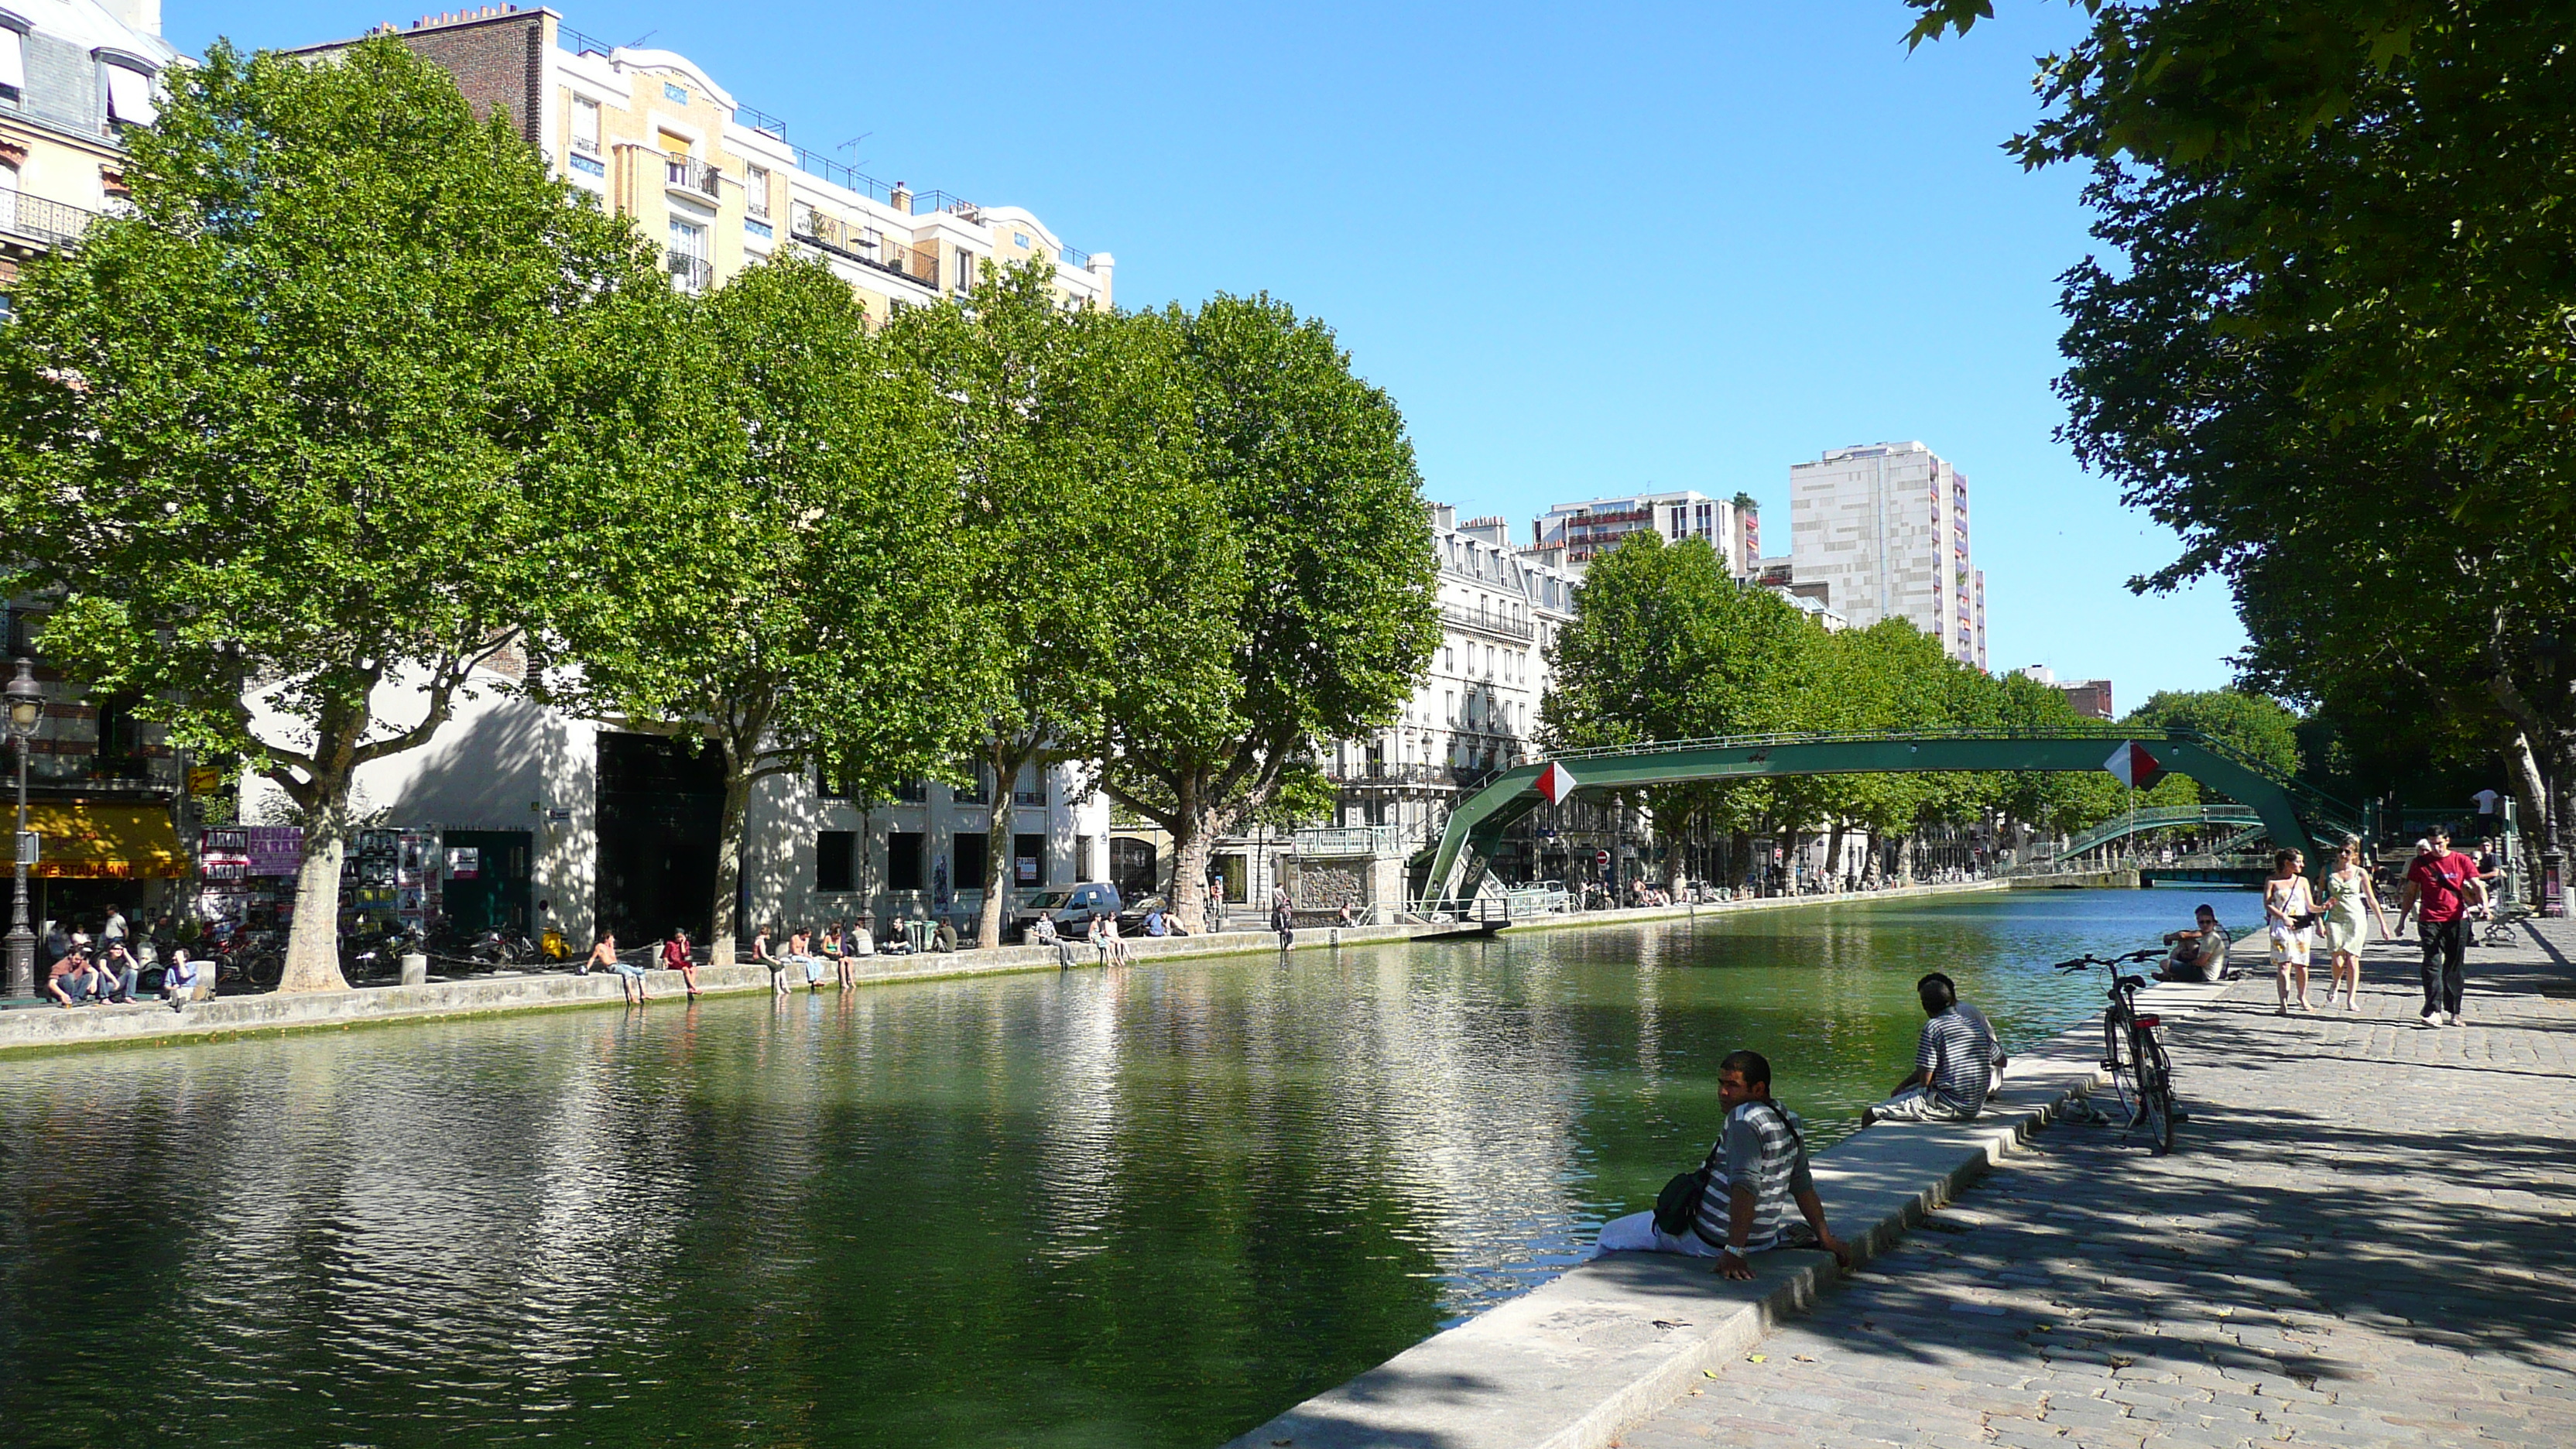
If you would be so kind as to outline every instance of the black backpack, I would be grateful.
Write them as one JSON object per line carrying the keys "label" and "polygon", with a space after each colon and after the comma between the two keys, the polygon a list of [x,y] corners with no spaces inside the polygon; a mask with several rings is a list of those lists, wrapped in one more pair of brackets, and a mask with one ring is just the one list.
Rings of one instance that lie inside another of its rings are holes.
{"label": "black backpack", "polygon": [[1678,1238],[1697,1232],[1700,1206],[1712,1175],[1709,1166],[1678,1174],[1670,1179],[1658,1195],[1653,1217],[1654,1227],[1667,1236]]}

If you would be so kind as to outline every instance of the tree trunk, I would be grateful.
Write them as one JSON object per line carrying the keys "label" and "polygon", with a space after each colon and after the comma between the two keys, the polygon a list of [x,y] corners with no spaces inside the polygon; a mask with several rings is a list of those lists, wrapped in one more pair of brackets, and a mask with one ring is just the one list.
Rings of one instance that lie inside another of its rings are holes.
{"label": "tree trunk", "polygon": [[1021,754],[999,740],[991,742],[989,762],[994,770],[993,792],[988,805],[986,876],[977,937],[978,948],[993,948],[1002,945],[1002,921],[1011,878],[1015,793],[1018,771],[1033,751]]}
{"label": "tree trunk", "polygon": [[294,913],[277,993],[286,994],[350,989],[340,967],[338,921],[342,869],[349,831],[353,771],[344,770],[312,780],[313,806],[307,810]]}
{"label": "tree trunk", "polygon": [[1167,823],[1171,828],[1174,857],[1171,908],[1189,930],[1204,930],[1207,898],[1208,861],[1214,838],[1221,825],[1214,812],[1202,806],[1203,790],[1199,780],[1184,779],[1178,783],[1178,808]]}
{"label": "tree trunk", "polygon": [[709,965],[733,965],[739,927],[736,908],[742,880],[742,855],[752,766],[728,745],[724,751],[726,770],[725,794],[719,828],[718,854],[709,939]]}
{"label": "tree trunk", "polygon": [[2524,810],[2531,814],[2530,833],[2538,838],[2547,839],[2551,821],[2549,782],[2543,773],[2526,732],[2517,731],[2504,752],[2513,788]]}
{"label": "tree trunk", "polygon": [[1844,874],[1843,862],[1847,828],[1847,822],[1844,817],[1837,815],[1830,830],[1826,871],[1838,890]]}

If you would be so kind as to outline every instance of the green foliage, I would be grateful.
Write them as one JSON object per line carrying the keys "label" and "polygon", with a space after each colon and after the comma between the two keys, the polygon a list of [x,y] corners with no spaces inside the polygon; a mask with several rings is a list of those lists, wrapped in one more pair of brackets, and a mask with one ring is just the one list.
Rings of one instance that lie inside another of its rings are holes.
{"label": "green foliage", "polygon": [[[1006,782],[1027,765],[1079,759],[1105,728],[1107,706],[1132,660],[1120,646],[1133,628],[1169,600],[1190,598],[1200,575],[1229,579],[1236,573],[1230,535],[1207,490],[1192,486],[1192,403],[1174,330],[1153,317],[1059,306],[1048,266],[1032,263],[986,274],[969,298],[904,313],[885,334],[892,351],[942,400],[957,474],[956,541],[967,569],[952,603],[964,647],[959,685],[987,703],[973,757]],[[998,942],[1011,853],[1012,803],[1008,790],[996,790],[991,806],[981,941]],[[1155,655],[1170,673],[1215,668],[1223,652],[1200,647],[1181,664],[1168,649]]]}
{"label": "green foliage", "polygon": [[1179,490],[1210,510],[1211,526],[1162,532],[1167,557],[1152,564],[1166,585],[1137,619],[1135,662],[1108,698],[1103,781],[1113,798],[1169,829],[1179,858],[1174,893],[1185,916],[1199,904],[1207,843],[1269,802],[1310,739],[1350,738],[1394,719],[1439,640],[1433,552],[1409,443],[1393,401],[1355,376],[1328,328],[1267,297],[1218,296],[1190,314],[1174,308],[1161,316],[1182,360],[1191,419],[1193,475]]}
{"label": "green foliage", "polygon": [[783,257],[745,269],[703,300],[665,294],[598,349],[583,375],[580,433],[553,485],[551,511],[581,543],[572,569],[590,585],[549,639],[568,666],[545,672],[547,697],[572,708],[718,747],[727,765],[728,788],[714,905],[718,957],[731,942],[738,838],[752,782],[827,764],[861,797],[881,796],[966,748],[991,709],[960,612],[949,607],[971,576],[957,519],[956,454],[929,386],[868,335],[855,295],[819,261]]}
{"label": "green foliage", "polygon": [[[133,214],[100,218],[76,249],[31,264],[15,290],[16,324],[0,331],[0,414],[14,442],[0,471],[0,523],[25,585],[61,593],[44,647],[93,686],[136,694],[180,744],[255,760],[303,808],[309,848],[286,987],[335,986],[338,862],[356,767],[426,743],[474,666],[568,603],[560,540],[534,486],[561,460],[565,368],[631,299],[665,290],[650,257],[625,224],[573,203],[501,116],[478,124],[451,79],[386,37],[326,64],[214,47],[201,65],[176,69],[158,128],[127,132]],[[404,684],[424,692],[428,713],[390,721],[378,714],[377,685]]]}
{"label": "green foliage", "polygon": [[[2381,763],[2501,753],[2530,803],[2564,786],[2576,757],[2576,677],[2557,644],[2576,626],[2575,417],[2566,382],[2576,358],[2576,231],[2566,224],[2576,157],[2576,100],[2565,42],[2576,16],[2567,0],[2180,0],[2155,6],[2087,4],[2093,29],[2071,53],[2042,62],[2046,117],[2013,147],[2026,163],[2089,162],[2096,235],[2119,255],[2067,273],[2069,437],[2081,457],[2182,538],[2182,556],[2140,586],[2167,589],[2206,572],[2228,579],[2252,641],[2242,682],[2320,707]],[[1978,0],[1912,0],[1924,39],[1991,13]]]}

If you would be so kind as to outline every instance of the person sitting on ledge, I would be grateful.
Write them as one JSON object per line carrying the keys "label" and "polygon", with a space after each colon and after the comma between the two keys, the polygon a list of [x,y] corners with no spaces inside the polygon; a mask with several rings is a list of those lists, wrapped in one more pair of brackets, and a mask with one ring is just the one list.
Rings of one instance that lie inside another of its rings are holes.
{"label": "person sitting on ledge", "polygon": [[[1728,1111],[1721,1136],[1701,1168],[1705,1181],[1687,1231],[1677,1235],[1659,1228],[1654,1211],[1637,1212],[1606,1223],[1597,1237],[1595,1257],[1622,1251],[1651,1251],[1717,1259],[1717,1272],[1731,1279],[1751,1278],[1750,1254],[1783,1247],[1815,1248],[1832,1254],[1842,1267],[1850,1267],[1850,1251],[1832,1233],[1813,1183],[1799,1119],[1771,1097],[1771,1066],[1760,1053],[1738,1049],[1720,1062],[1720,1099]],[[1790,1221],[1793,1205],[1803,1222]]]}
{"label": "person sitting on ledge", "polygon": [[1862,1112],[1862,1126],[1895,1121],[1957,1122],[1974,1119],[1980,1112],[2006,1064],[1990,1024],[1979,1011],[1958,1001],[1954,982],[1943,973],[1932,973],[1918,980],[1918,999],[1928,1019],[1919,1035],[1914,1072],[1896,1084],[1895,1096]]}
{"label": "person sitting on ledge", "polygon": [[2196,908],[2194,929],[2166,933],[2163,940],[2171,949],[2158,974],[2160,980],[2199,983],[2215,982],[2221,979],[2229,947],[2228,937],[2220,927],[2213,907],[2205,902]]}

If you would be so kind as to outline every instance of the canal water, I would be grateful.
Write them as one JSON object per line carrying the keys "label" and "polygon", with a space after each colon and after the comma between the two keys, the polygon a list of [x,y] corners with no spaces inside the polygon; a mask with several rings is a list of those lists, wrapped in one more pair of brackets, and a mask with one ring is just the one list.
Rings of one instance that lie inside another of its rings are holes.
{"label": "canal water", "polygon": [[[1704,1152],[1719,1120],[1714,1064],[1737,1046],[1769,1054],[1779,1094],[1828,1142],[1910,1065],[1917,975],[1946,969],[2013,1043],[2050,1035],[2097,1008],[2099,986],[2047,972],[2049,959],[2146,943],[2189,919],[2190,893],[2062,891],[1782,910],[1675,924],[964,981],[493,1019],[0,1062],[0,1439],[10,1444],[1063,1446],[1204,1449],[1579,1260],[1601,1221],[1639,1206]],[[2224,921],[2251,926],[2250,895],[2218,895]]]}

